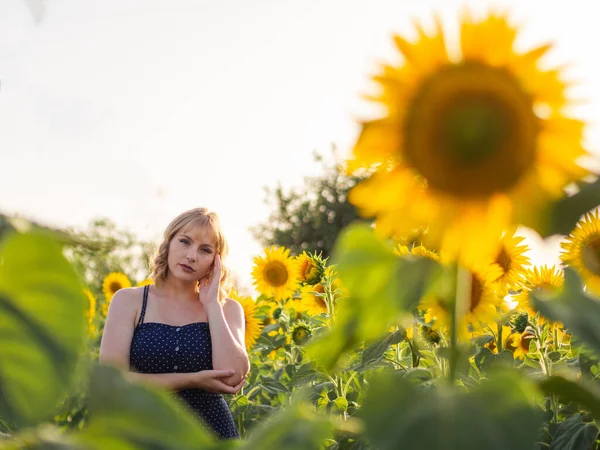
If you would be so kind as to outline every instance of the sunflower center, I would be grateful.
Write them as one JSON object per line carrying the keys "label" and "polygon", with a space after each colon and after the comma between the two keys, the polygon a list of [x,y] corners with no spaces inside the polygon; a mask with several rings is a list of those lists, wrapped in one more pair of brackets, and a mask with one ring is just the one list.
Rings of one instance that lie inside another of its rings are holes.
{"label": "sunflower center", "polygon": [[479,278],[473,274],[471,284],[471,288],[470,305],[469,312],[473,312],[481,301],[483,292],[483,284]]}
{"label": "sunflower center", "polygon": [[460,197],[484,197],[511,189],[523,176],[535,161],[538,127],[531,98],[523,90],[517,80],[508,71],[474,62],[469,62],[459,65],[450,65],[424,81],[413,100],[405,122],[405,157],[408,163],[424,177],[432,188]]}
{"label": "sunflower center", "polygon": [[510,256],[506,250],[504,246],[503,246],[497,256],[495,261],[502,269],[504,274],[508,273],[510,269],[511,265],[511,260]]}
{"label": "sunflower center", "polygon": [[582,252],[583,260],[585,267],[596,275],[600,275],[600,236],[593,239],[585,245]]}
{"label": "sunflower center", "polygon": [[264,272],[264,278],[271,286],[278,287],[285,285],[288,279],[288,272],[286,266],[282,262],[278,261],[272,261],[265,265]]}
{"label": "sunflower center", "polygon": [[122,285],[120,283],[116,282],[112,282],[109,286],[110,292],[115,293],[122,288]]}

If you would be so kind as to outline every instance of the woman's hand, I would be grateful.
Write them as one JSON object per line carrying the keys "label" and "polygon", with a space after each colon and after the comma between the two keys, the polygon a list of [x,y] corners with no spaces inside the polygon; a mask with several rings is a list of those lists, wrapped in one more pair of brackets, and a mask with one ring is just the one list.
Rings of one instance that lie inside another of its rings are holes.
{"label": "woman's hand", "polygon": [[203,370],[192,374],[192,384],[194,388],[201,389],[212,393],[229,394],[234,394],[238,392],[246,382],[246,376],[244,376],[239,384],[232,387],[227,384],[222,380],[230,377],[234,374],[235,370]]}
{"label": "woman's hand", "polygon": [[199,299],[203,306],[219,302],[219,296],[220,284],[222,273],[222,268],[220,255],[216,253],[210,273],[200,282],[199,295]]}

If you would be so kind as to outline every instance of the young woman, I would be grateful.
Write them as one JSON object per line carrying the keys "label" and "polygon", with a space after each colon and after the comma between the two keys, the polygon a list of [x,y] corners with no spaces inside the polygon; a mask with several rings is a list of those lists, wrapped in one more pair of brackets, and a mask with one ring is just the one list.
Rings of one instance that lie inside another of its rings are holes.
{"label": "young woman", "polygon": [[100,346],[100,361],[129,369],[133,378],[158,384],[175,392],[182,399],[188,410],[220,438],[234,438],[239,437],[228,406],[222,394],[235,394],[244,384],[249,368],[249,364],[244,341],[244,315],[242,305],[227,296],[230,287],[229,272],[223,263],[228,249],[217,215],[202,208],[184,212],[173,220],[165,230],[163,240],[154,259],[151,277],[155,285],[119,290],[111,301]]}

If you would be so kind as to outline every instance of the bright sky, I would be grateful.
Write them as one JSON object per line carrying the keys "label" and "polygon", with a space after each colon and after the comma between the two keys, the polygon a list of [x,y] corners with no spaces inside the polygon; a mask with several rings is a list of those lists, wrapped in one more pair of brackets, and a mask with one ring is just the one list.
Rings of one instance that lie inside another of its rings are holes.
{"label": "bright sky", "polygon": [[[267,218],[270,209],[263,202],[263,186],[298,186],[304,176],[319,173],[311,155],[314,149],[327,153],[333,143],[346,155],[357,133],[357,120],[374,112],[359,96],[370,89],[368,80],[380,61],[395,61],[391,37],[393,32],[410,35],[413,18],[431,24],[432,13],[439,13],[451,33],[456,29],[457,15],[466,4],[481,12],[489,5],[500,6],[526,27],[520,42],[525,48],[548,41],[557,43],[549,62],[567,63],[570,79],[579,83],[571,94],[586,101],[573,111],[590,123],[585,139],[592,152],[600,148],[598,119],[600,110],[600,61],[595,47],[600,40],[600,28],[589,0],[467,1],[439,0],[225,0],[218,2],[191,0],[104,0],[100,2],[76,0],[1,0],[0,11],[0,212],[21,214],[57,226],[82,226],[101,215],[147,239],[156,239],[176,214],[192,207],[206,206],[219,212],[231,246],[230,265],[245,287],[249,287],[252,258],[262,250],[247,229]],[[529,233],[534,262],[556,262],[556,239],[545,244]],[[46,12],[38,24],[32,13]]]}

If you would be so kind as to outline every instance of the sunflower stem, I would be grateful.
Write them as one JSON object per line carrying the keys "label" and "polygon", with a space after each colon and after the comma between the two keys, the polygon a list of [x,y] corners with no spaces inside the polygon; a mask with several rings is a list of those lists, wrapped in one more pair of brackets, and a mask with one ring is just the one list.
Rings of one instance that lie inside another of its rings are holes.
{"label": "sunflower stem", "polygon": [[464,317],[464,310],[469,301],[471,286],[471,277],[469,271],[460,267],[456,267],[456,295],[452,309],[451,320],[450,352],[448,378],[449,384],[454,384],[456,380],[456,374],[459,356],[458,341],[458,332],[459,318]]}

